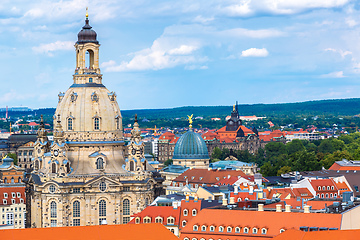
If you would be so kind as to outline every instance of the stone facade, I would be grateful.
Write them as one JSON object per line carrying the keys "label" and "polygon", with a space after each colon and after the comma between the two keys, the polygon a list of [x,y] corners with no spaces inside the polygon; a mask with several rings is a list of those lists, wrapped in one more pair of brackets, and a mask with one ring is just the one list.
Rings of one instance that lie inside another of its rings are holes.
{"label": "stone facade", "polygon": [[[47,227],[110,224],[120,224],[130,222],[130,216],[140,211],[153,201],[155,195],[161,193],[161,179],[156,178],[155,173],[147,170],[147,164],[143,154],[143,144],[137,136],[138,129],[134,126],[130,148],[126,148],[123,136],[122,119],[115,92],[109,92],[102,83],[102,77],[99,66],[99,44],[96,38],[96,32],[92,30],[86,17],[85,25],[78,35],[78,40],[75,45],[76,51],[76,68],[73,77],[74,82],[66,92],[59,94],[59,101],[54,118],[54,142],[49,142],[43,121],[39,127],[37,140],[34,145],[33,173],[27,175],[28,215],[28,227]],[[89,60],[84,60],[88,52]],[[89,66],[85,66],[85,62],[89,62]],[[124,152],[128,152],[126,160]],[[131,162],[136,163],[132,168]]]}
{"label": "stone facade", "polygon": [[32,167],[32,162],[34,145],[34,141],[30,141],[22,145],[17,148],[16,153],[18,160],[18,166],[22,168],[29,169],[33,168]]}

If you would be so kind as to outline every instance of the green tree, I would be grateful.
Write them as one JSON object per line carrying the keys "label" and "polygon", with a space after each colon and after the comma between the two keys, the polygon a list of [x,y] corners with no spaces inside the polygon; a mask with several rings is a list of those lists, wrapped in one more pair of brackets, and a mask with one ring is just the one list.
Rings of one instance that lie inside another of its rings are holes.
{"label": "green tree", "polygon": [[14,165],[18,165],[18,161],[17,156],[15,153],[7,153],[7,156],[13,159],[13,161]]}
{"label": "green tree", "polygon": [[327,139],[326,139],[322,141],[321,142],[318,148],[318,151],[325,154],[328,153],[333,153],[335,150],[331,142],[331,140]]}
{"label": "green tree", "polygon": [[221,159],[222,155],[222,151],[219,147],[215,147],[211,155],[211,159]]}
{"label": "green tree", "polygon": [[291,172],[291,167],[289,166],[284,166],[282,167],[278,170],[277,175],[280,176],[281,174],[285,174],[286,173]]}
{"label": "green tree", "polygon": [[278,156],[282,154],[287,154],[286,146],[283,143],[279,142],[271,142],[265,145],[265,147],[266,157],[270,158],[274,156]]}
{"label": "green tree", "polygon": [[168,166],[173,164],[173,160],[171,159],[169,159],[164,162],[164,166]]}
{"label": "green tree", "polygon": [[301,151],[305,150],[305,148],[302,142],[303,141],[297,140],[299,139],[296,139],[292,140],[293,141],[287,143],[286,146],[287,151],[289,155],[299,151]]}

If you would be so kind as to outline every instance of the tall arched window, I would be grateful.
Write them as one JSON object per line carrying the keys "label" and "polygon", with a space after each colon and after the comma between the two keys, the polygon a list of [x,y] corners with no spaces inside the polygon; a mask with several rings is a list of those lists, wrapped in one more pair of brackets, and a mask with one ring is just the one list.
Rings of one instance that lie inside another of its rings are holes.
{"label": "tall arched window", "polygon": [[73,226],[80,226],[80,202],[77,200],[73,202]]}
{"label": "tall arched window", "polygon": [[21,183],[22,181],[21,177],[18,178],[18,183]]}
{"label": "tall arched window", "polygon": [[73,119],[72,118],[68,118],[68,130],[73,130]]}
{"label": "tall arched window", "polygon": [[97,117],[95,117],[94,120],[94,128],[95,130],[99,130],[100,128],[100,119]]}
{"label": "tall arched window", "polygon": [[39,168],[39,162],[40,161],[36,160],[34,166],[35,164],[35,169],[38,170]]}
{"label": "tall arched window", "polygon": [[70,163],[68,161],[65,166],[66,168],[66,172],[69,173],[70,173],[71,169],[70,167]]}
{"label": "tall arched window", "polygon": [[11,179],[11,183],[15,183],[14,178],[13,176]]}
{"label": "tall arched window", "polygon": [[100,200],[99,203],[99,225],[101,225],[103,220],[107,221],[106,220],[106,204],[105,200]]}
{"label": "tall arched window", "polygon": [[120,117],[116,117],[115,121],[116,119],[116,129],[120,129]]}
{"label": "tall arched window", "polygon": [[52,164],[52,173],[56,173],[56,164],[54,161]]}
{"label": "tall arched window", "polygon": [[86,53],[87,56],[88,54],[88,59],[85,58],[86,63],[85,64],[87,65],[84,65],[90,69],[93,69],[94,67],[94,52],[90,49],[88,49]]}
{"label": "tall arched window", "polygon": [[130,215],[130,201],[128,199],[124,199],[126,200],[123,200],[123,215]]}
{"label": "tall arched window", "polygon": [[134,161],[130,161],[130,171],[135,171]]}
{"label": "tall arched window", "polygon": [[52,201],[50,204],[50,217],[53,218],[57,218],[57,205],[55,201]]}
{"label": "tall arched window", "polygon": [[103,158],[99,157],[98,159],[97,157],[96,164],[96,168],[99,169],[104,169],[104,162]]}
{"label": "tall arched window", "polygon": [[5,176],[4,180],[4,183],[7,183],[7,178]]}

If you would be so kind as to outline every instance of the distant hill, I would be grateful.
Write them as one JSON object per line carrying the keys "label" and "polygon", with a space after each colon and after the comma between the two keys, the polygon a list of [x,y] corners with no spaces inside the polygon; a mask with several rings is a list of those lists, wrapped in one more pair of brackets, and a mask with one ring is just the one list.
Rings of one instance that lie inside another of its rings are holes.
{"label": "distant hill", "polygon": [[[238,105],[240,115],[250,115],[265,116],[269,117],[276,116],[322,115],[349,116],[355,115],[360,113],[360,98],[353,98],[349,99],[341,99],[327,100],[311,101],[292,103],[270,104],[242,104]],[[200,106],[196,107],[192,106],[162,109],[149,109],[127,110],[123,110],[121,111],[124,118],[132,118],[136,113],[140,118],[155,119],[165,119],[186,117],[186,115],[194,114],[194,117],[198,116],[207,117],[223,117],[229,115],[232,110],[232,106]],[[53,115],[55,111],[55,108],[47,108],[45,109],[39,109],[32,112],[11,112],[10,115],[26,115],[35,113],[38,115],[42,114],[47,115]]]}

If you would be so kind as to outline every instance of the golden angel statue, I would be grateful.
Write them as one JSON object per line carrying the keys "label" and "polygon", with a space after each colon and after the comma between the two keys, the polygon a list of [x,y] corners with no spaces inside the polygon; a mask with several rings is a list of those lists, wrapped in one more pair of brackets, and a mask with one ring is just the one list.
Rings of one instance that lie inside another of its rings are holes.
{"label": "golden angel statue", "polygon": [[188,116],[189,126],[191,128],[192,128],[192,124],[193,122],[192,117],[193,119],[193,114],[190,116]]}

